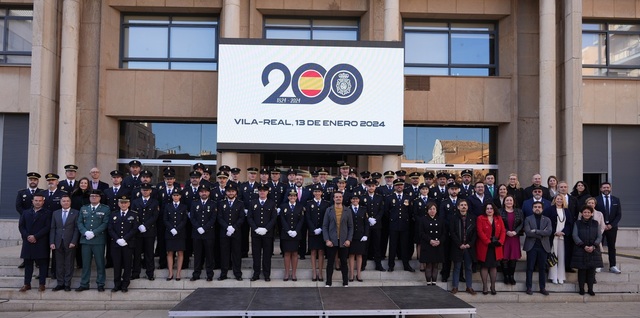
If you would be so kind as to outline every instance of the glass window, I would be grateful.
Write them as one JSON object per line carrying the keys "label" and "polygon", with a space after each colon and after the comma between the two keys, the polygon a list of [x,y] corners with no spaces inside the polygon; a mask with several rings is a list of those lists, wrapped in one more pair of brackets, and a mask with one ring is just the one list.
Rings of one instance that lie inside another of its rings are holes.
{"label": "glass window", "polygon": [[120,127],[120,134],[119,157],[124,158],[157,159],[207,159],[215,156],[216,152],[217,132],[217,125],[212,123],[178,123],[156,122],[121,122]]}
{"label": "glass window", "polygon": [[492,134],[493,128],[481,127],[436,127],[404,126],[404,147],[403,162],[438,164],[496,164],[496,154],[492,152]]}
{"label": "glass window", "polygon": [[330,19],[298,19],[276,18],[265,18],[264,37],[267,39],[284,39],[307,40],[329,40],[358,41],[359,26],[357,20],[349,19],[342,20]]}
{"label": "glass window", "polygon": [[33,10],[22,8],[0,8],[0,64],[31,65],[32,43],[32,34]]}
{"label": "glass window", "polygon": [[640,24],[598,23],[583,23],[582,40],[582,54],[583,76],[616,77],[640,77]]}
{"label": "glass window", "polygon": [[[457,23],[405,21],[404,26],[405,58],[405,75],[418,75],[493,76],[497,75],[496,54],[497,49],[495,23]],[[443,75],[442,69],[446,70]]]}
{"label": "glass window", "polygon": [[158,69],[204,70],[217,70],[218,19],[214,17],[202,16],[184,16],[124,15],[122,24],[123,32],[122,55],[121,68]]}

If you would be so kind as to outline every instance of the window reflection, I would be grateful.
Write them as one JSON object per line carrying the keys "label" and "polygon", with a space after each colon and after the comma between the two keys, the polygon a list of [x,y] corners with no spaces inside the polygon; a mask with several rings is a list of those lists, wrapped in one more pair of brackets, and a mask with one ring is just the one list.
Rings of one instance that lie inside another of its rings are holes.
{"label": "window reflection", "polygon": [[493,164],[495,154],[490,153],[491,146],[490,135],[490,128],[448,127],[418,127],[408,126],[404,128],[404,147],[403,162],[441,164]]}
{"label": "window reflection", "polygon": [[123,30],[124,36],[122,46],[123,54],[122,67],[125,68],[211,70],[217,69],[217,49],[218,23],[216,17],[200,16],[161,16],[149,15],[147,16],[124,16]]}
{"label": "window reflection", "polygon": [[640,24],[596,23],[583,23],[582,46],[582,52],[583,76],[627,77],[640,77]]}
{"label": "window reflection", "polygon": [[120,131],[119,158],[126,158],[155,159],[195,159],[199,158],[204,159],[215,158],[217,137],[216,124],[208,123],[175,123],[153,122],[121,122]]}
{"label": "window reflection", "polygon": [[[404,26],[405,58],[405,75],[411,75],[496,76],[496,50],[495,23],[452,23],[421,21],[405,21]],[[442,69],[448,70],[442,75]]]}
{"label": "window reflection", "polygon": [[0,10],[0,64],[8,64],[27,65],[31,64],[32,40],[32,29],[33,11],[29,9],[4,8]]}
{"label": "window reflection", "polygon": [[264,34],[266,39],[284,39],[307,40],[334,40],[357,41],[359,28],[357,20],[351,19],[297,19],[275,18],[265,18]]}

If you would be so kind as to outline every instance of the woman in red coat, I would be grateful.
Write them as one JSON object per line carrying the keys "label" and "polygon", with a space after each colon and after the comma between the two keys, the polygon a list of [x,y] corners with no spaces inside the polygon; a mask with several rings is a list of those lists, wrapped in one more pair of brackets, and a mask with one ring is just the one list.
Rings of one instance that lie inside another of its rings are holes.
{"label": "woman in red coat", "polygon": [[477,234],[478,238],[476,242],[476,249],[477,259],[481,264],[481,277],[483,284],[483,294],[488,294],[487,283],[487,277],[489,274],[491,281],[491,294],[496,296],[495,284],[497,272],[497,268],[500,264],[500,261],[503,257],[503,245],[505,241],[506,233],[505,228],[497,209],[493,203],[489,203],[484,206],[484,213],[478,217],[477,224]]}

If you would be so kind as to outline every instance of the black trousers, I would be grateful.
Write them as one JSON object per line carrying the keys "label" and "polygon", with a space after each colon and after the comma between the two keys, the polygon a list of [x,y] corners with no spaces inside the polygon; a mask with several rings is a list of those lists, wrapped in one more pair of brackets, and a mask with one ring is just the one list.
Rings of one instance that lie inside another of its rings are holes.
{"label": "black trousers", "polygon": [[[190,260],[190,258],[193,254],[193,240],[189,238],[188,237],[185,241],[185,250],[183,254],[184,256],[183,260],[182,269],[184,269],[189,268]],[[192,231],[192,226],[190,222],[187,222],[186,227],[185,225],[184,233],[187,233],[187,235],[191,235]]]}
{"label": "black trousers", "polygon": [[123,247],[112,241],[111,247],[112,259],[113,263],[114,279],[114,286],[122,288],[128,288],[130,282],[132,270],[132,257],[134,249],[127,245]]}
{"label": "black trousers", "polygon": [[203,268],[203,262],[205,265],[205,270],[208,278],[213,278],[214,272],[213,273],[214,262],[213,258],[214,256],[213,251],[215,242],[215,238],[207,239],[193,238],[194,264],[193,278],[200,278],[201,272]]}
{"label": "black trousers", "polygon": [[589,268],[585,269],[578,269],[578,283],[579,289],[580,291],[584,291],[584,285],[586,282],[588,289],[588,291],[593,291],[593,287],[595,280],[595,268]]}
{"label": "black trousers", "polygon": [[335,257],[337,253],[340,260],[343,286],[348,285],[348,267],[347,262],[349,249],[345,247],[340,247],[335,246],[331,247],[327,247],[326,250],[327,256],[326,279],[326,285],[332,286],[332,277],[334,269]]}
{"label": "black trousers", "polygon": [[545,289],[546,283],[546,262],[548,253],[544,249],[543,247],[534,246],[531,250],[527,251],[526,285],[527,290],[532,288],[532,280],[534,268],[537,265],[539,276],[538,278],[540,290]]}
{"label": "black trousers", "polygon": [[252,234],[251,239],[251,246],[253,262],[253,276],[258,277],[261,272],[264,276],[264,278],[270,278],[271,268],[271,262],[273,251],[273,242],[274,238],[272,236],[268,237],[257,235]]}
{"label": "black trousers", "polygon": [[608,252],[609,266],[612,267],[617,265],[616,260],[616,244],[617,234],[618,228],[612,228],[609,230],[605,230],[603,234],[606,240],[606,244],[608,248]]}
{"label": "black trousers", "polygon": [[382,228],[376,228],[372,229],[370,227],[368,241],[369,239],[368,252],[367,256],[370,256],[374,261],[377,266],[381,264],[382,254],[380,248],[381,248]]}
{"label": "black trousers", "polygon": [[248,221],[247,223],[245,219],[245,222],[242,224],[240,229],[241,233],[240,232],[241,238],[241,255],[244,259],[244,257],[248,257],[249,247],[250,225],[249,227]]}
{"label": "black trousers", "polygon": [[443,248],[445,252],[444,255],[444,259],[442,268],[440,273],[443,280],[445,280],[449,278],[451,270],[451,255],[449,251],[451,250],[451,242],[450,240],[446,240],[441,244],[443,244]]}
{"label": "black trousers", "polygon": [[144,255],[145,269],[147,277],[153,277],[155,268],[154,257],[154,252],[155,236],[151,237],[139,237],[135,239],[135,248],[133,254],[133,267],[132,274],[135,276],[139,276],[141,272],[141,267],[142,255]]}
{"label": "black trousers", "polygon": [[401,231],[393,230],[389,232],[389,247],[388,268],[395,268],[395,259],[398,254],[402,261],[405,268],[409,267],[409,259],[408,252],[406,247],[409,243],[410,239],[408,231]]}
{"label": "black trousers", "polygon": [[166,225],[164,224],[163,215],[164,212],[161,212],[159,216],[156,224],[157,232],[157,244],[156,242],[154,257],[156,254],[159,258],[159,268],[167,268],[166,247],[166,236],[165,238],[166,230]]}
{"label": "black trousers", "polygon": [[25,268],[24,285],[30,285],[33,274],[34,268],[34,261],[38,265],[39,271],[39,285],[46,285],[47,274],[49,269],[48,266],[49,262],[49,258],[43,258],[41,259],[24,259]]}
{"label": "black trousers", "polygon": [[306,222],[304,222],[302,228],[299,234],[298,232],[298,237],[301,237],[301,240],[299,241],[298,252],[299,256],[302,257],[306,255],[307,249],[307,226]]}
{"label": "black trousers", "polygon": [[226,236],[220,238],[220,251],[221,261],[220,259],[221,267],[221,276],[226,276],[229,269],[231,267],[235,278],[242,277],[241,264],[241,236],[230,236],[232,237]]}

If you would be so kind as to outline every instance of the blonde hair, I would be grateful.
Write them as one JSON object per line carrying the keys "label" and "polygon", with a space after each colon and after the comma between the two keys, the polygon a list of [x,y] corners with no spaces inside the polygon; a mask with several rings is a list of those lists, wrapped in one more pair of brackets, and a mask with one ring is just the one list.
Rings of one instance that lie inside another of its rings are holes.
{"label": "blonde hair", "polygon": [[556,194],[553,199],[552,203],[555,207],[556,203],[556,199],[559,197],[562,197],[563,201],[563,208],[568,208],[568,200],[565,200],[565,195],[563,194]]}
{"label": "blonde hair", "polygon": [[[509,173],[509,178],[512,177],[516,177],[516,188],[520,188],[520,183],[518,177],[516,173],[511,173],[510,175]],[[509,180],[507,180],[507,185],[510,185]]]}

